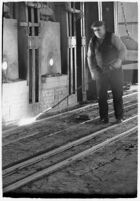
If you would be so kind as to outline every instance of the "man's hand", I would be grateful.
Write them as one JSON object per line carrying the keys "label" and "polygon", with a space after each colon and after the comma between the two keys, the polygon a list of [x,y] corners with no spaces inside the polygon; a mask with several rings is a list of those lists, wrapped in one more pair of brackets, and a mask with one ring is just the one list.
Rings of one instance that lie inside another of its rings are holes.
{"label": "man's hand", "polygon": [[91,76],[92,80],[95,80],[95,75],[92,71],[91,73]]}
{"label": "man's hand", "polygon": [[122,60],[121,59],[117,59],[115,62],[110,65],[110,68],[113,69],[113,68],[118,69],[120,68],[122,64]]}

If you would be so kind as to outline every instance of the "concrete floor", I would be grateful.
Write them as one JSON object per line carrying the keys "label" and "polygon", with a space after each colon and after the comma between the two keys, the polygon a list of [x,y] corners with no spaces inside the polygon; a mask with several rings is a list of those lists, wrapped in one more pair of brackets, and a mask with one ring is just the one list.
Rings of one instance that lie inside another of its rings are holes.
{"label": "concrete floor", "polygon": [[[133,198],[137,196],[137,137],[138,139],[137,132],[116,142],[115,143],[105,147],[99,151],[89,156],[77,161],[66,167],[48,176],[45,176],[22,187],[9,194],[3,196],[18,197],[43,197],[47,198],[51,197],[55,198],[59,197],[63,198],[67,197],[71,198],[76,197],[80,198],[84,197],[86,198],[90,197],[99,198],[97,197],[106,198],[111,197],[115,198],[120,197],[124,197]],[[53,147],[55,142],[59,143],[60,139],[60,136],[55,136],[49,139],[46,134],[47,130],[47,126],[45,122],[41,124],[45,126],[44,127],[40,125],[35,127],[35,125],[30,128],[28,128],[28,132],[36,131],[40,133],[41,135],[37,137],[30,138],[27,140],[20,141],[10,145],[6,146],[3,150],[3,165],[10,163],[10,159],[12,161],[20,159],[24,156],[32,154],[33,150],[44,149],[46,148],[47,143],[53,143]],[[94,126],[93,124],[87,128],[86,123],[83,127],[79,128],[79,134],[83,132],[87,132],[86,129],[91,132],[90,129],[93,130]],[[67,135],[65,131],[64,135],[67,140],[75,134],[72,130],[67,133]],[[23,130],[26,134],[27,129],[19,130],[23,136]],[[62,123],[62,121],[57,119],[56,123]],[[127,118],[130,116],[129,111],[128,110]],[[132,126],[132,122],[130,122],[129,126]],[[124,127],[122,124],[120,131]],[[136,114],[136,108],[133,112]],[[62,135],[63,142],[64,144],[64,138]],[[54,122],[50,122],[52,123],[54,128]],[[67,121],[63,123],[68,124]],[[78,133],[78,129],[76,129],[76,132]],[[131,116],[132,112],[130,110]],[[35,149],[32,148],[33,145]],[[95,114],[97,116],[96,111]]]}
{"label": "concrete floor", "polygon": [[126,197],[130,198],[132,197],[136,197],[137,193],[137,132],[113,144],[108,146],[101,150],[81,160],[77,161],[65,168],[49,176],[44,176],[44,177],[25,186],[19,189],[14,192],[14,196],[33,197],[51,197],[55,198],[62,197],[67,197],[74,198],[72,197],[84,198],[92,197],[99,198],[97,197],[105,198],[109,198],[111,197],[116,198],[121,197],[119,198]]}

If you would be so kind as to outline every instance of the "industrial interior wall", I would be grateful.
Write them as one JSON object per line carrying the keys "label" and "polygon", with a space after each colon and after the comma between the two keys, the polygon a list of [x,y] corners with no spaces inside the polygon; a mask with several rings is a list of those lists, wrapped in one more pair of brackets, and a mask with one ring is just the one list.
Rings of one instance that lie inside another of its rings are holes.
{"label": "industrial interior wall", "polygon": [[[47,108],[51,107],[56,104],[69,94],[69,82],[68,75],[66,75],[62,74],[61,51],[61,40],[60,42],[61,35],[60,28],[60,24],[59,22],[55,22],[47,21],[49,22],[41,21],[40,36],[40,54],[41,76],[42,76],[41,83],[41,88],[40,107],[40,111],[44,112]],[[72,94],[69,98],[65,100],[54,109],[50,111],[52,111],[52,112],[56,111],[61,110],[70,106],[73,106],[77,104],[77,94],[75,93],[76,94]]]}
{"label": "industrial interior wall", "polygon": [[22,117],[27,111],[26,109],[28,104],[27,99],[28,101],[28,90],[27,83],[19,80],[18,63],[18,48],[17,27],[17,20],[13,19],[11,19],[3,18],[3,59],[8,63],[7,68],[5,73],[6,79],[2,85],[2,119],[4,123],[9,122]]}
{"label": "industrial interior wall", "polygon": [[[127,23],[128,30],[132,38],[136,40],[137,42],[138,40],[138,6],[137,2],[123,2],[123,5],[125,16]],[[118,3],[118,12],[117,14],[118,18],[117,22],[118,20],[117,28],[118,34],[121,36],[126,35],[126,31],[124,23],[124,19],[122,7],[120,2],[116,2]]]}
{"label": "industrial interior wall", "polygon": [[[120,2],[118,2],[117,5],[118,6],[117,11],[117,32],[120,37],[123,36],[127,35],[126,30],[126,28],[124,22],[124,17],[122,8],[123,10],[124,8],[125,19],[126,17],[127,26],[130,36],[136,41],[138,42],[138,4],[135,2],[128,3],[123,2],[122,6]],[[127,51],[127,60],[137,60],[137,56],[138,57],[137,51]],[[123,5],[123,9],[122,7]]]}
{"label": "industrial interior wall", "polygon": [[29,104],[29,98],[28,93],[29,95],[29,90],[27,85],[27,81],[25,80],[23,81],[19,81],[7,83],[3,83],[2,86],[2,121],[3,125],[5,125],[21,119],[21,118],[25,118],[30,115],[31,115],[32,110]]}
{"label": "industrial interior wall", "polygon": [[15,80],[19,78],[18,67],[18,47],[17,30],[17,20],[13,19],[9,19],[3,18],[3,59],[7,61],[8,65],[7,71],[6,74],[7,79],[13,81],[11,80]]}
{"label": "industrial interior wall", "polygon": [[41,21],[40,34],[40,55],[41,71],[41,75],[48,75],[57,74],[57,73],[61,74],[61,64],[60,45],[60,24],[56,22],[52,22],[48,21],[49,22]]}
{"label": "industrial interior wall", "polygon": [[17,20],[15,19],[3,18],[3,60],[7,61],[8,67],[7,65],[6,75],[6,79],[2,84],[2,118],[3,124],[7,124],[8,122],[12,122],[18,119],[22,118],[26,116],[30,113],[29,106],[29,102],[27,81],[25,80],[19,80],[19,73],[18,68],[19,70],[18,61],[18,37]]}
{"label": "industrial interior wall", "polygon": [[[59,76],[43,77],[42,78],[40,90],[40,99],[38,103],[29,104],[29,87],[27,84],[27,80],[18,80],[18,52],[17,45],[18,41],[17,36],[17,25],[16,20],[10,19],[6,19],[6,25],[8,25],[9,29],[4,26],[4,39],[3,43],[6,51],[3,52],[7,55],[8,61],[8,68],[11,62],[13,66],[13,70],[10,75],[13,73],[13,77],[16,81],[10,81],[2,84],[2,120],[4,125],[11,123],[20,121],[22,119],[35,116],[51,107],[56,104],[62,99],[67,96],[69,92],[68,81],[68,75],[62,75],[61,72],[60,48],[60,42],[58,41],[55,49],[53,44],[51,49],[50,47],[51,45],[48,46],[48,42],[49,38],[45,37],[42,41],[40,48],[46,53],[43,59],[42,75],[49,73],[59,73]],[[70,96],[66,99],[54,109],[49,111],[52,112],[59,111],[66,108],[73,106],[77,104],[77,94],[75,93]],[[51,66],[48,67],[49,58],[53,58],[55,67],[52,72]],[[59,29],[59,25],[57,24],[56,33]],[[8,37],[13,39],[10,43]],[[8,48],[8,43],[11,44],[10,48]],[[50,33],[50,38],[52,36]],[[44,56],[42,55],[41,59]],[[9,35],[6,34],[9,33]],[[46,28],[45,29],[47,32]]]}
{"label": "industrial interior wall", "polygon": [[[48,115],[44,112],[49,108],[56,104],[61,100],[68,95],[68,85],[67,83],[68,77],[67,75],[64,75],[60,76],[47,78],[43,81],[41,87],[40,99],[39,103],[29,104],[29,88],[27,85],[27,81],[25,80],[9,83],[3,83],[2,88],[2,121],[3,125],[6,125],[10,123],[15,123],[23,119],[36,116],[40,113],[45,113],[43,114]],[[51,113],[75,106],[77,103],[77,94],[72,94],[61,103],[55,108],[49,111]]]}
{"label": "industrial interior wall", "polygon": [[[123,2],[123,4],[122,4],[119,2],[117,2],[117,32],[120,37],[122,36],[126,36],[127,35],[126,30],[125,23],[124,23],[126,18],[127,25],[127,28],[129,32],[131,38],[138,42],[138,3],[136,2]],[[137,83],[138,79],[138,62],[137,64],[138,58],[138,51],[136,50],[127,50],[127,53],[126,58],[127,64],[125,65],[123,65],[124,73],[124,81],[127,82]],[[125,14],[125,18],[124,20],[124,16]],[[123,13],[124,11],[124,15]]]}
{"label": "industrial interior wall", "polygon": [[[46,78],[43,78],[43,80],[41,88],[40,106],[40,111],[45,112],[45,110],[52,106],[56,104],[68,95],[69,95],[68,79],[68,75],[63,75],[59,76]],[[49,112],[61,111],[59,110],[65,109],[69,107],[75,106],[77,103],[77,94],[72,94],[56,107],[52,110]]]}

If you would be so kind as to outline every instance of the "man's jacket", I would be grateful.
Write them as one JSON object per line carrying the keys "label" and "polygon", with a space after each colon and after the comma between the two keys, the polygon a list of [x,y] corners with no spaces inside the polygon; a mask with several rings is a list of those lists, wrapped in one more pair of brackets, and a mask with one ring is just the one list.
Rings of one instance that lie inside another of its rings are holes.
{"label": "man's jacket", "polygon": [[95,36],[93,36],[90,40],[88,48],[87,56],[90,72],[92,72],[96,74],[96,71],[100,71],[108,69],[111,64],[113,67],[113,63],[114,63],[119,59],[124,62],[126,51],[125,45],[122,42],[119,37],[117,37],[114,33],[108,32],[107,31],[104,38],[102,41]]}

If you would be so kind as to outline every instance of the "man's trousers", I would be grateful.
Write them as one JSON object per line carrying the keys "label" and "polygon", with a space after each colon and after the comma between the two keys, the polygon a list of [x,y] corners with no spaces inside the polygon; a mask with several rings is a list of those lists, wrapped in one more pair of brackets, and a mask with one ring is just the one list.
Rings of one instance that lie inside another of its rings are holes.
{"label": "man's trousers", "polygon": [[116,119],[122,119],[123,117],[123,98],[122,100],[123,92],[123,74],[122,69],[116,69],[114,70],[109,70],[102,72],[97,72],[96,75],[96,84],[97,92],[99,107],[99,111],[100,117],[101,119],[105,119],[108,118],[108,104],[107,100],[108,98],[108,94],[107,92],[110,85],[112,91],[113,97],[114,112]]}

